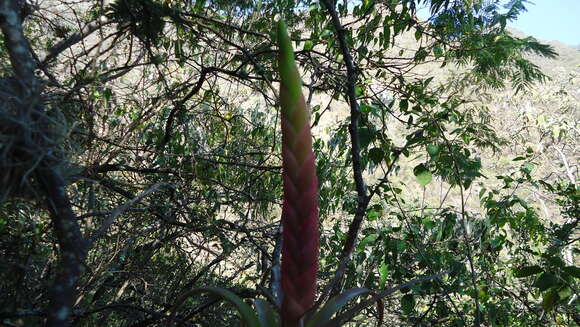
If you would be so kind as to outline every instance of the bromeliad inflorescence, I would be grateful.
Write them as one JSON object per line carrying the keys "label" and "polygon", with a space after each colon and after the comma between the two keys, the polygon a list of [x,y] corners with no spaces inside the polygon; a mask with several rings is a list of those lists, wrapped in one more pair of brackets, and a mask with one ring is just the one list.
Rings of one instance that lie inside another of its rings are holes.
{"label": "bromeliad inflorescence", "polygon": [[281,282],[283,291],[282,316],[284,323],[289,326],[296,326],[303,315],[312,307],[315,298],[319,248],[318,217],[318,185],[310,129],[308,108],[301,91],[302,82],[294,60],[294,54],[285,23],[280,20],[277,25],[277,34],[279,49],[278,62],[281,82],[280,87],[281,120],[282,126],[283,181],[284,195],[282,214],[283,236]]}

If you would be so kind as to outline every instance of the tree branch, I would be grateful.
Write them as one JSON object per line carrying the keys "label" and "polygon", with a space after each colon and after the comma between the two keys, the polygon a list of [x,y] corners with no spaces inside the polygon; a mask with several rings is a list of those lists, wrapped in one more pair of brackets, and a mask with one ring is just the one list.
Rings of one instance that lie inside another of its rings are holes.
{"label": "tree branch", "polygon": [[170,186],[166,183],[161,182],[157,183],[130,200],[126,202],[122,205],[116,208],[105,220],[99,229],[91,236],[87,245],[91,246],[101,237],[105,234],[108,229],[120,215],[130,208],[131,206],[140,201],[146,196],[156,191],[163,186]]}
{"label": "tree branch", "polygon": [[90,35],[101,27],[111,22],[106,16],[102,16],[97,20],[93,21],[84,26],[81,30],[73,34],[69,37],[67,39],[63,40],[52,47],[48,50],[48,54],[40,63],[40,67],[45,67],[53,60],[64,51],[77,43],[81,41],[85,38]]}
{"label": "tree branch", "polygon": [[31,95],[36,94],[39,84],[34,75],[34,61],[31,54],[28,41],[24,35],[22,27],[22,23],[17,5],[17,1],[0,1],[0,27],[4,36],[6,47],[9,55],[10,61],[15,73],[17,80],[22,84],[20,89],[25,97],[24,99],[29,99]]}
{"label": "tree branch", "polygon": [[38,137],[34,141],[20,140],[26,136],[14,135],[23,144],[48,150],[34,158],[38,163],[30,169],[30,174],[35,176],[45,197],[61,252],[59,268],[51,293],[48,313],[47,326],[68,326],[74,300],[76,283],[81,273],[81,265],[86,256],[86,244],[84,240],[65,189],[67,185],[59,169],[62,165],[62,159],[54,153],[47,141],[54,132],[39,100],[41,92],[40,84],[34,74],[35,65],[28,41],[24,35],[17,1],[0,1],[0,25],[17,83],[15,83],[16,93],[20,96],[14,119],[21,120],[23,125],[35,126],[34,132]]}
{"label": "tree branch", "polygon": [[337,287],[345,271],[356,242],[358,235],[370,198],[367,194],[367,189],[362,174],[362,163],[360,151],[360,141],[358,133],[358,123],[361,112],[359,106],[356,95],[356,86],[358,79],[358,69],[354,62],[346,40],[345,29],[341,23],[332,1],[330,0],[323,0],[331,19],[342,55],[347,69],[346,95],[350,106],[350,120],[349,131],[352,145],[351,152],[352,167],[357,195],[357,206],[354,218],[351,223],[348,230],[347,239],[342,251],[340,259],[340,264],[333,279],[323,292],[318,302],[322,301],[329,292],[334,288],[333,293],[338,293]]}
{"label": "tree branch", "polygon": [[39,175],[44,192],[47,196],[47,202],[61,250],[61,254],[60,271],[55,280],[51,294],[48,315],[47,326],[68,326],[73,304],[75,297],[75,290],[76,284],[81,274],[81,265],[85,258],[87,251],[86,243],[82,236],[80,229],[70,203],[68,196],[65,191],[66,183],[60,174],[54,170],[54,166],[50,165],[46,165]]}

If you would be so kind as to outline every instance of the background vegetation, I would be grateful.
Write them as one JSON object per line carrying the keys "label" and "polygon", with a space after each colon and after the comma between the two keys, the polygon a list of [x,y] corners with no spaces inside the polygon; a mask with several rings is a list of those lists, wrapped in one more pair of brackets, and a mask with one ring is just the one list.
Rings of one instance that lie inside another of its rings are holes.
{"label": "background vegetation", "polygon": [[[164,324],[179,296],[204,284],[225,287],[245,299],[263,298],[278,306],[280,295],[275,281],[280,262],[281,158],[274,16],[279,14],[288,24],[303,78],[303,91],[311,108],[320,197],[321,245],[318,304],[345,289],[361,286],[380,291],[421,277],[443,273],[443,277],[408,286],[384,299],[382,307],[370,306],[342,322],[350,326],[372,326],[381,320],[392,326],[575,326],[579,324],[578,209],[578,112],[580,77],[578,50],[571,50],[555,65],[555,48],[505,29],[525,9],[526,1],[384,0],[380,1],[204,0],[189,1],[155,0],[80,1],[50,0],[34,2],[4,1],[0,4],[0,255],[0,324],[8,326],[152,326]],[[186,326],[237,326],[237,313],[215,297],[192,297],[178,310],[175,321]],[[415,13],[424,6],[432,13],[428,20],[420,20]]]}

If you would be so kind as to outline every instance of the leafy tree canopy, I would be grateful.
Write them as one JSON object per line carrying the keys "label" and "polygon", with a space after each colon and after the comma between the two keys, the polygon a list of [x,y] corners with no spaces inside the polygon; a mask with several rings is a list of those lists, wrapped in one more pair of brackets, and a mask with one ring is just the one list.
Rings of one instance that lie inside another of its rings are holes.
{"label": "leafy tree canopy", "polygon": [[[529,59],[533,56],[556,58],[555,50],[531,37],[516,37],[505,27],[527,8],[528,1],[375,0],[201,0],[189,1],[165,0],[51,1],[3,1],[0,5],[0,249],[0,317],[5,325],[156,326],[172,320],[179,325],[234,326],[239,318],[234,307],[247,308],[234,295],[278,308],[281,300],[279,281],[281,239],[280,220],[282,187],[279,76],[274,16],[286,20],[303,84],[301,89],[310,108],[320,207],[320,252],[317,307],[346,289],[362,287],[387,295],[377,302],[366,299],[347,304],[332,317],[332,323],[357,326],[378,324],[420,326],[571,326],[580,322],[578,311],[578,204],[577,173],[566,163],[548,175],[536,175],[539,157],[532,147],[509,159],[512,171],[488,171],[486,158],[502,155],[515,140],[499,137],[487,102],[501,89],[520,96],[549,78]],[[574,129],[566,124],[552,142],[573,142]],[[529,194],[550,200],[549,216]],[[212,295],[181,297],[205,285]],[[416,13],[424,7],[431,15],[424,21]],[[226,296],[234,306],[217,300],[215,294]],[[536,122],[545,134],[547,123]]]}

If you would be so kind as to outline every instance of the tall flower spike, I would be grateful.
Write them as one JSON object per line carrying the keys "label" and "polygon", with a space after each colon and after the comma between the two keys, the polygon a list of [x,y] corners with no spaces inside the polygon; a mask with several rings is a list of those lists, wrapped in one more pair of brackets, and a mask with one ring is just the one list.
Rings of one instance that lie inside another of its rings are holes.
{"label": "tall flower spike", "polygon": [[286,326],[299,326],[301,317],[312,307],[315,298],[319,248],[318,217],[318,184],[310,130],[309,112],[301,90],[302,82],[295,61],[292,47],[285,24],[281,19],[277,26],[277,34],[279,50],[278,63],[281,81],[280,92],[282,135],[283,177],[284,199],[282,213],[283,237],[281,282],[283,291],[282,316]]}

